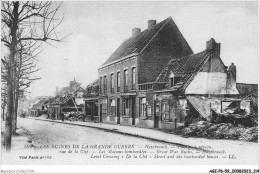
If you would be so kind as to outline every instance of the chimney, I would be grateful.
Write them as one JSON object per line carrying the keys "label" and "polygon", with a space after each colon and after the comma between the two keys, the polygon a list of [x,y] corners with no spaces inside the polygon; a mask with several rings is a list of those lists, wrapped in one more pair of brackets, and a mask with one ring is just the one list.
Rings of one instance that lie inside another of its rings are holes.
{"label": "chimney", "polygon": [[235,89],[236,89],[236,67],[233,62],[232,64],[231,62],[231,64],[228,69],[227,74],[227,90],[229,95],[231,92],[232,91]]}
{"label": "chimney", "polygon": [[133,28],[132,31],[132,37],[134,37],[141,33],[141,29],[139,28]]}
{"label": "chimney", "polygon": [[156,26],[156,20],[148,20],[148,29],[151,29],[155,24]]}
{"label": "chimney", "polygon": [[215,41],[212,37],[210,40],[206,42],[206,49],[210,51],[212,51],[218,55],[219,57],[220,55],[220,48],[221,44],[216,42]]}
{"label": "chimney", "polygon": [[236,67],[233,62],[232,62],[228,69],[228,72],[230,72],[234,78],[235,82],[236,80]]}

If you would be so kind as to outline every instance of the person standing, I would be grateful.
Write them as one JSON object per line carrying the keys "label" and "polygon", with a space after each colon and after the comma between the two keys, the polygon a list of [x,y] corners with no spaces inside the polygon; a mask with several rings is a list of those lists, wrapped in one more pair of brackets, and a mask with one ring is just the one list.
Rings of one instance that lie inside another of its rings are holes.
{"label": "person standing", "polygon": [[54,112],[52,112],[51,117],[51,118],[53,121],[55,116]]}
{"label": "person standing", "polygon": [[60,117],[61,115],[62,122],[64,122],[65,116],[63,112],[61,112]]}

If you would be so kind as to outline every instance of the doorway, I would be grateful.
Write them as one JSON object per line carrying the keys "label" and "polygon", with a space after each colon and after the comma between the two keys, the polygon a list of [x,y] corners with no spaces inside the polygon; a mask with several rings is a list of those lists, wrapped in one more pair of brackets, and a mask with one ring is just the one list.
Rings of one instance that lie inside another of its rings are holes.
{"label": "doorway", "polygon": [[133,97],[132,100],[132,125],[135,125],[135,97]]}
{"label": "doorway", "polygon": [[120,98],[117,98],[117,124],[120,124]]}
{"label": "doorway", "polygon": [[102,122],[102,104],[100,104],[100,122]]}
{"label": "doorway", "polygon": [[159,102],[155,100],[154,103],[154,128],[159,128],[160,113],[159,112]]}

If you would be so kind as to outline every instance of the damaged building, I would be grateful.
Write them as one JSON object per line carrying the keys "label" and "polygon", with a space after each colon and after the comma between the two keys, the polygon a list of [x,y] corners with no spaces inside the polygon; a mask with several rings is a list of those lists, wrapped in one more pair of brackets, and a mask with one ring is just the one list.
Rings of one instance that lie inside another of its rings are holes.
{"label": "damaged building", "polygon": [[157,24],[155,20],[148,20],[148,28],[143,31],[137,27],[132,30],[132,36],[120,45],[98,70],[99,78],[89,85],[84,95],[85,105],[85,113],[88,120],[107,123],[125,125],[133,125],[139,127],[165,129],[170,130],[176,128],[177,126],[191,123],[194,119],[211,120],[214,111],[218,114],[223,112],[232,103],[238,100],[240,105],[240,94],[236,86],[236,67],[233,62],[229,67],[225,66],[220,57],[221,44],[216,42],[213,38],[206,42],[206,47],[204,51],[194,54],[192,50],[175,23],[171,17],[170,17]]}
{"label": "damaged building", "polygon": [[65,113],[78,112],[83,112],[84,105],[83,96],[83,95],[85,91],[80,85],[80,83],[76,82],[74,78],[74,81],[70,81],[70,85],[66,87],[63,87],[52,100],[49,105],[49,109],[48,110],[49,114],[53,114],[55,115],[55,119],[59,119],[60,115],[61,112]]}
{"label": "damaged building", "polygon": [[47,108],[46,103],[49,99],[49,97],[42,97],[34,104],[33,104],[32,108],[30,110],[30,115],[34,117],[37,117],[43,114],[47,114],[48,106]]}

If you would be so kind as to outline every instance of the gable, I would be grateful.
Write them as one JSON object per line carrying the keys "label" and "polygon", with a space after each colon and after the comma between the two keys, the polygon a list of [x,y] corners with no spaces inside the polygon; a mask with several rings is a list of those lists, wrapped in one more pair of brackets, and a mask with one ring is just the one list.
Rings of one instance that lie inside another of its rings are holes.
{"label": "gable", "polygon": [[200,72],[224,72],[222,73],[226,72],[226,68],[220,57],[212,55],[207,61],[203,67],[202,68]]}

